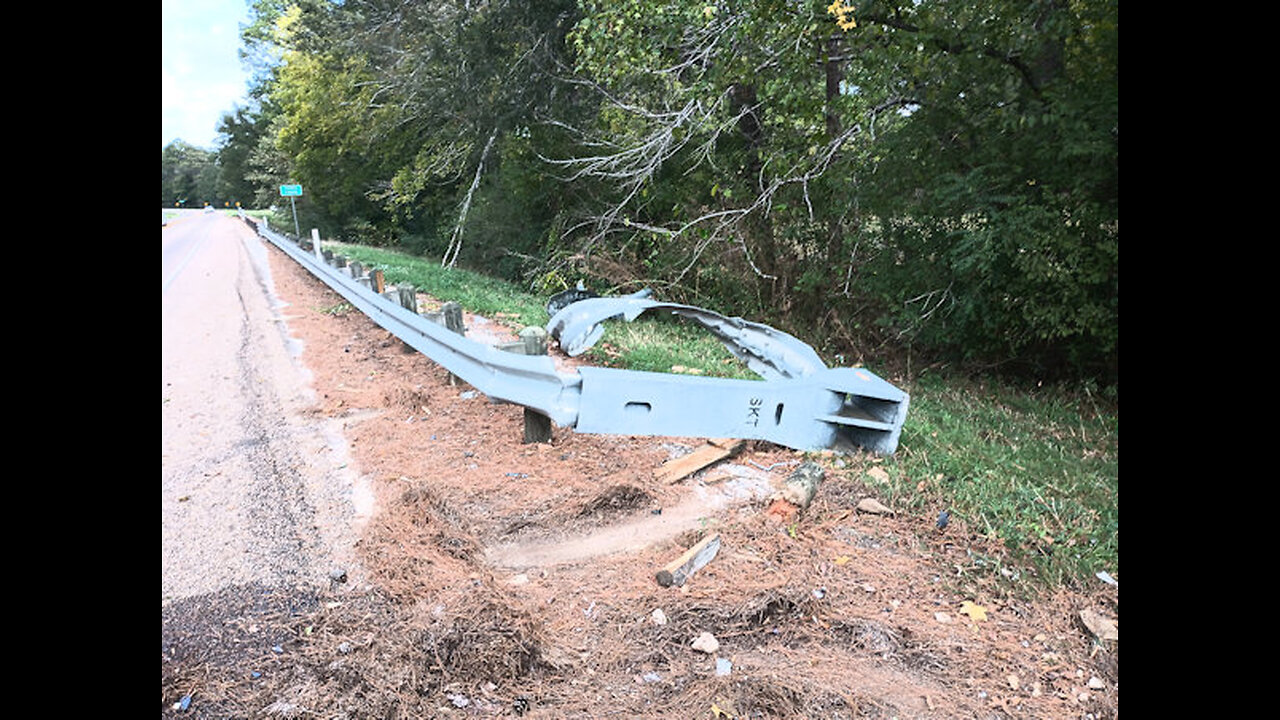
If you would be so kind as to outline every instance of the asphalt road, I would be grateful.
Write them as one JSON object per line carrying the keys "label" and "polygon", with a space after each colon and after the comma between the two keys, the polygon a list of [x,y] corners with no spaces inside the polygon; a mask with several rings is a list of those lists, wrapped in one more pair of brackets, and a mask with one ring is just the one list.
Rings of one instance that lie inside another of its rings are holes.
{"label": "asphalt road", "polygon": [[298,587],[327,583],[332,570],[344,567],[353,540],[358,480],[346,465],[345,441],[337,430],[301,414],[312,400],[308,374],[300,359],[300,345],[289,337],[283,306],[274,294],[265,244],[243,222],[220,213],[191,212],[162,228],[162,604],[247,584]]}

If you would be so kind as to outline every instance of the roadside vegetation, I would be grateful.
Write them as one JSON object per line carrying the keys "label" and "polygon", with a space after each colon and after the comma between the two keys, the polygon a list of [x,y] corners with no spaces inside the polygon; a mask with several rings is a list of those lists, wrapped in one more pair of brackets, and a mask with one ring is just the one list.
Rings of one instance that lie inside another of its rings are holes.
{"label": "roadside vegetation", "polygon": [[295,206],[302,228],[319,228],[326,237],[441,259],[548,295],[577,277],[614,292],[651,287],[664,298],[751,318],[809,338],[822,351],[867,360],[909,345],[914,354],[1030,378],[1118,383],[1118,12],[1115,0],[1036,1],[677,3],[660,0],[550,0],[468,4],[254,0],[242,32],[243,55],[254,73],[248,102],[222,118],[216,150],[176,142],[162,151],[162,206],[270,207],[286,183],[304,188]]}
{"label": "roadside vegetation", "polygon": [[[1090,383],[1031,384],[988,377],[978,378],[953,370],[930,368],[887,378],[911,394],[910,407],[897,453],[861,479],[898,512],[948,516],[948,522],[963,522],[991,552],[973,556],[970,572],[986,572],[994,579],[1028,591],[1094,581],[1098,572],[1118,577],[1118,407],[1115,395]],[[407,283],[436,298],[455,301],[471,312],[505,319],[518,326],[547,324],[546,298],[474,271],[442,268],[440,261],[356,244],[326,243],[326,247],[383,272],[388,283]],[[742,378],[755,377],[704,329],[681,322],[643,315],[634,322],[613,321],[588,357],[593,363],[628,369]]]}

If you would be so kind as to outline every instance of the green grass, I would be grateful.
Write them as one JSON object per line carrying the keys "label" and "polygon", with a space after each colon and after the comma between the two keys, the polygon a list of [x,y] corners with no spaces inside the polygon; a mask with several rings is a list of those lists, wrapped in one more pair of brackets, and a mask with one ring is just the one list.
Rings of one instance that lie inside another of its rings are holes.
{"label": "green grass", "polygon": [[[732,356],[725,347],[704,329],[678,319],[658,316],[642,316],[630,323],[620,320],[608,322],[601,341],[586,353],[587,360],[600,365],[658,372],[680,372],[682,368],[710,376],[752,378],[757,377]],[[382,249],[326,241],[325,248],[371,267],[381,269],[387,282],[393,284],[407,283],[438,299],[455,301],[468,311],[488,316],[503,313],[514,316],[519,325],[545,326],[550,319],[546,311],[546,298],[522,292],[511,284],[468,270],[441,268],[438,260],[410,256]]]}
{"label": "green grass", "polygon": [[979,558],[980,563],[1009,577],[1029,572],[1048,585],[1074,581],[1098,582],[1091,577],[1101,570],[1118,577],[1118,413],[1084,393],[1068,393],[1058,388],[1022,389],[998,382],[976,382],[967,378],[926,375],[907,386],[912,401],[897,454],[886,466],[890,478],[882,483],[868,478],[896,509],[932,515],[946,508],[973,533],[1008,551],[1007,555]]}
{"label": "green grass", "polygon": [[389,250],[325,241],[324,248],[373,268],[382,270],[387,284],[410,284],[423,292],[443,301],[455,301],[468,311],[490,317],[498,313],[505,313],[521,325],[545,325],[548,319],[545,307],[545,300],[520,291],[511,284],[477,273],[457,268],[447,269],[441,267],[439,260],[411,256]]}
{"label": "green grass", "polygon": [[723,344],[708,331],[695,323],[672,316],[657,314],[638,317],[633,323],[620,320],[607,322],[602,339],[584,355],[595,364],[634,370],[759,380],[758,376],[732,355]]}
{"label": "green grass", "polygon": [[[954,532],[961,528],[973,533],[976,547],[992,548],[988,556],[974,550],[973,563],[1001,577],[1043,586],[1072,582],[1099,582],[1091,576],[1102,570],[1118,577],[1118,413],[1084,391],[1067,392],[1059,388],[1022,388],[996,381],[975,381],[964,377],[929,373],[898,384],[912,395],[897,454],[882,465],[889,475],[883,482],[868,475],[865,480],[894,510],[930,517],[947,508],[955,519]],[[673,316],[643,315],[634,322],[608,321],[604,335],[586,357],[595,364],[658,372],[691,372],[708,376],[756,378],[705,329]],[[439,299],[456,301],[469,311],[485,315],[514,314],[521,325],[546,325],[545,299],[475,272],[442,269],[438,261],[365,246],[326,243],[331,250],[382,270],[388,283],[408,283]]]}

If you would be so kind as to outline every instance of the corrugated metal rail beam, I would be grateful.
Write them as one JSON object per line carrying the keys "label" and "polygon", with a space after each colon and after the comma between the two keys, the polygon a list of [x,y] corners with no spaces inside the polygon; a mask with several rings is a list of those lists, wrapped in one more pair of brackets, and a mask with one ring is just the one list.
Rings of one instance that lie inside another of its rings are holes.
{"label": "corrugated metal rail beam", "polygon": [[332,266],[290,238],[246,218],[260,235],[298,262],[372,320],[491,399],[521,405],[550,418],[557,425],[585,433],[759,439],[797,449],[851,451],[860,448],[888,456],[896,451],[909,403],[908,394],[863,368],[827,368],[810,346],[776,329],[689,306],[657,302],[640,296],[584,299],[559,310],[546,327],[570,354],[580,353],[600,338],[602,321],[620,317],[628,321],[648,310],[668,311],[702,324],[765,380],[739,380],[587,367],[572,373],[558,373],[550,357],[518,355],[466,338],[376,292],[346,271]]}

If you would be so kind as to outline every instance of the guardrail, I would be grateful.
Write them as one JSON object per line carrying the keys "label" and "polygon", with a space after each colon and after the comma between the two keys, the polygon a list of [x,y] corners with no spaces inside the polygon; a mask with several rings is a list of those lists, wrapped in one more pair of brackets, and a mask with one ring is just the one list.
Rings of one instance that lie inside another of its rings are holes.
{"label": "guardrail", "polygon": [[474,341],[443,325],[443,318],[425,317],[401,302],[400,288],[385,289],[380,271],[366,272],[357,265],[323,250],[315,230],[310,241],[292,239],[244,215],[239,215],[262,237],[280,249],[379,325],[491,399],[526,407],[526,442],[530,438],[529,421],[537,416],[583,433],[766,440],[798,450],[865,450],[886,455],[895,453],[909,404],[908,394],[863,368],[827,368],[810,346],[776,329],[698,308],[657,302],[641,296],[583,299],[556,312],[546,328],[569,352],[580,353],[600,336],[602,321],[620,317],[629,321],[647,310],[669,311],[696,321],[717,335],[731,351],[765,379],[760,381],[712,378],[584,366],[571,374],[558,371],[549,355],[523,355]]}

